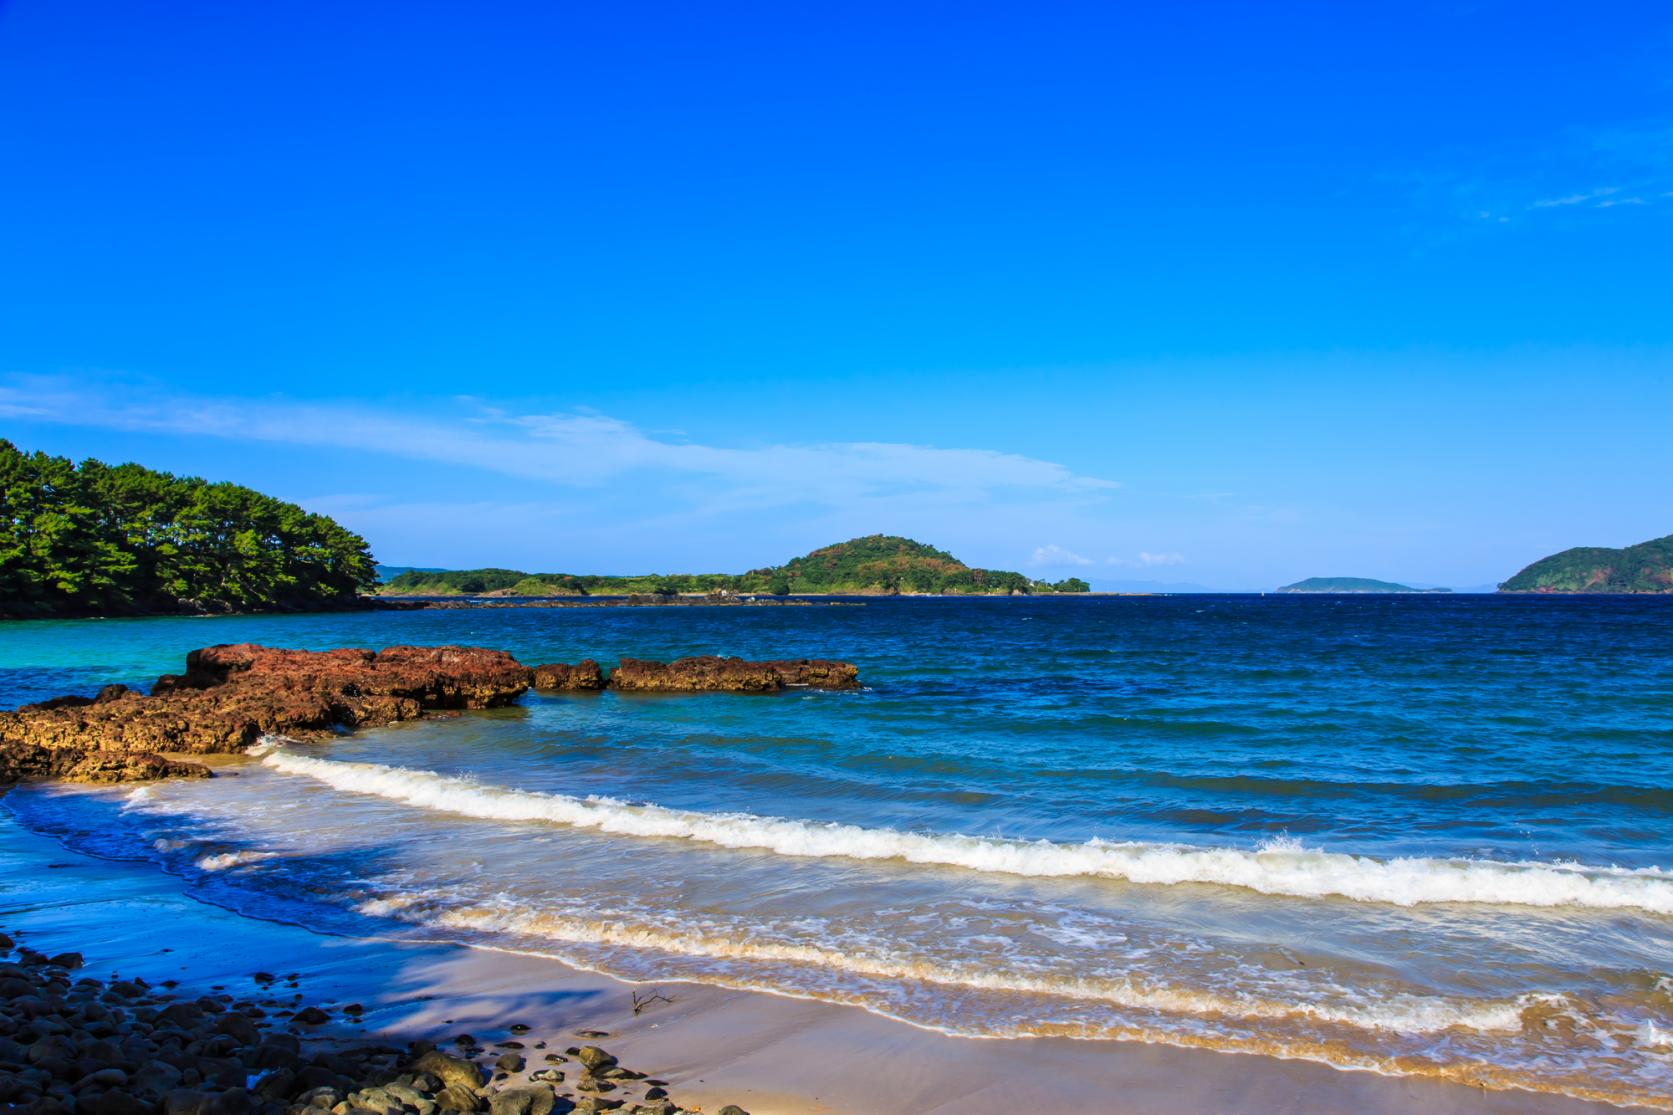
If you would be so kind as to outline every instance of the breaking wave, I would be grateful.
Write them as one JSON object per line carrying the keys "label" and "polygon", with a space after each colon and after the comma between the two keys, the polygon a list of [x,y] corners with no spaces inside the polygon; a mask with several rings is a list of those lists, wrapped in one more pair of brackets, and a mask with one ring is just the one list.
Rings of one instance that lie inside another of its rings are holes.
{"label": "breaking wave", "polygon": [[1407,857],[1385,859],[1310,849],[1289,838],[1272,839],[1252,850],[1095,839],[1077,844],[904,831],[733,813],[708,813],[611,799],[495,788],[464,778],[379,764],[326,760],[294,752],[267,740],[258,752],[263,763],[278,772],[312,778],[335,789],[484,820],[557,824],[634,837],[682,839],[728,849],[761,850],[792,857],[889,860],[1032,877],[1099,877],[1150,885],[1215,884],[1289,897],[1347,899],[1404,906],[1434,903],[1467,903],[1628,910],[1673,916],[1673,875],[1658,867],[1635,869],[1562,863]]}

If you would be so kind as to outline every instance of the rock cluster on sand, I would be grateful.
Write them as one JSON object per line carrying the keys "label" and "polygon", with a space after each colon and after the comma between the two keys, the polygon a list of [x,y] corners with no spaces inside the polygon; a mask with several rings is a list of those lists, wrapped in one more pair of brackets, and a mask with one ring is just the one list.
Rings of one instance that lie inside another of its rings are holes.
{"label": "rock cluster on sand", "polygon": [[715,691],[758,693],[778,692],[791,687],[830,689],[858,689],[857,667],[850,663],[817,659],[750,661],[735,657],[699,656],[678,659],[670,663],[624,657],[606,679],[597,663],[589,659],[576,665],[554,664],[535,667],[534,686],[541,689],[593,690],[607,688],[623,691],[654,692],[682,692]]}
{"label": "rock cluster on sand", "polygon": [[350,649],[314,652],[242,644],[206,647],[188,654],[186,674],[160,677],[148,697],[121,686],[108,686],[94,698],[64,697],[0,714],[0,783],[52,777],[92,782],[208,773],[197,765],[166,760],[157,753],[234,753],[249,747],[264,733],[304,733],[414,719],[431,710],[487,708],[507,703],[527,690],[532,673],[505,652],[467,647],[391,647],[381,651]]}
{"label": "rock cluster on sand", "polygon": [[[80,954],[47,955],[19,947],[14,960],[0,960],[0,1111],[22,1115],[471,1115],[480,1111],[493,1115],[682,1115],[661,1082],[620,1066],[614,1056],[592,1044],[543,1057],[545,1065],[526,1075],[521,1054],[498,1054],[491,1069],[477,1062],[489,1055],[469,1036],[460,1036],[451,1054],[422,1039],[401,1047],[306,1033],[332,1017],[317,1007],[298,1008],[300,993],[282,998],[274,976],[256,972],[250,998],[223,993],[179,998],[139,980],[77,978]],[[13,948],[12,939],[0,933],[0,959]],[[360,1016],[358,1004],[340,1009],[347,1019]],[[719,1115],[746,1115],[730,1104]]]}

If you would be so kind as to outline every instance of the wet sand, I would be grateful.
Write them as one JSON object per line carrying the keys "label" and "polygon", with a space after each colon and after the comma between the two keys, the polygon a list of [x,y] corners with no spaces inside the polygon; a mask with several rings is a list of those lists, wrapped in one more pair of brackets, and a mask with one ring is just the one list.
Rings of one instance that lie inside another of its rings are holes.
{"label": "wet sand", "polygon": [[[247,986],[254,971],[297,973],[304,1002],[327,1008],[356,1001],[366,1008],[358,1024],[340,1015],[322,1031],[443,1041],[465,1031],[488,1043],[507,1038],[514,1023],[532,1027],[524,1041],[547,1040],[554,1049],[577,1043],[576,1030],[607,1031],[606,1045],[625,1062],[667,1080],[677,1100],[711,1110],[735,1102],[754,1115],[868,1115],[909,1111],[917,1115],[1012,1115],[1016,1112],[1181,1115],[1234,1112],[1379,1115],[1579,1115],[1623,1110],[1613,1106],[1330,1069],[1316,1064],[1121,1042],[1044,1039],[978,1040],[945,1036],[848,1007],[681,983],[631,984],[540,958],[463,948],[335,937],[237,915],[188,897],[182,882],[149,866],[94,860],[20,828],[0,806],[0,925],[43,951],[80,950],[90,975],[180,980],[181,990]],[[633,993],[667,996],[634,1014]]]}

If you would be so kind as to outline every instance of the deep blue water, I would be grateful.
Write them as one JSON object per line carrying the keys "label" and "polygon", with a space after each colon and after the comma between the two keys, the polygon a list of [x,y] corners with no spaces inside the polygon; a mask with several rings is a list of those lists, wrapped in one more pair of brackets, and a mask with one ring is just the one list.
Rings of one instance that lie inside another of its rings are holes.
{"label": "deep blue water", "polygon": [[1673,1075],[1673,598],[1191,596],[1162,598],[875,600],[844,607],[499,610],[0,624],[0,681],[11,704],[171,673],[195,645],[243,641],[302,647],[458,642],[505,648],[527,662],[717,654],[839,657],[859,663],[865,691],[768,696],[530,695],[518,708],[361,734],[327,747],[289,744],[212,782],[133,791],[33,790],[7,799],[20,821],[83,845],[201,874],[205,896],[253,912],[328,907],[342,932],[386,920],[432,936],[547,952],[628,975],[667,974],[834,998],[962,1033],[1054,1033],[1210,1044],[1618,1098],[1665,1095]]}

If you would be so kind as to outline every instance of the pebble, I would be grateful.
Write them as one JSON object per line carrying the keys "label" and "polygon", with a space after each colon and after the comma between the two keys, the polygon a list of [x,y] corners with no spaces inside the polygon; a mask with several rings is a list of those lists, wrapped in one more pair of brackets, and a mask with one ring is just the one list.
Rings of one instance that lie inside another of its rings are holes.
{"label": "pebble", "polygon": [[[12,936],[0,937],[0,1107],[0,1115],[485,1115],[686,1115],[668,1096],[665,1082],[619,1065],[616,1056],[596,1044],[569,1048],[584,1070],[570,1081],[564,1071],[545,1066],[519,1081],[527,1066],[521,1041],[498,1041],[492,1081],[472,1060],[442,1052],[430,1040],[416,1039],[405,1050],[370,1044],[345,1047],[341,1042],[283,1032],[259,1005],[224,994],[175,998],[173,979],[154,989],[142,980],[76,978],[68,974],[83,966],[80,954],[17,949]],[[319,1005],[290,1012],[284,1024],[313,1027],[331,1020]],[[456,1039],[462,1053],[482,1055],[475,1038],[464,1033]],[[357,1018],[365,1009],[358,1003],[340,1008],[343,1015]],[[545,1052],[546,1065],[564,1064],[570,1057]],[[265,986],[276,980],[270,973],[258,972],[250,978]],[[527,1023],[504,1026],[510,1033],[530,1033]],[[578,1030],[587,1039],[608,1036],[603,1030]],[[717,1115],[746,1115],[733,1104]]]}

